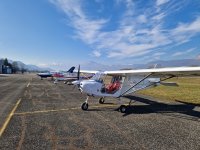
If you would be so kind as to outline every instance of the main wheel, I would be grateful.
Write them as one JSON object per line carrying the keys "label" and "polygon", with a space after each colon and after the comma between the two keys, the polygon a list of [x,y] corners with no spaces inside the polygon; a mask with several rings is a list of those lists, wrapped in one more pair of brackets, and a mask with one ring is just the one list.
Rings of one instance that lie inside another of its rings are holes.
{"label": "main wheel", "polygon": [[104,97],[101,97],[99,100],[100,105],[101,104],[104,104],[105,100]]}
{"label": "main wheel", "polygon": [[127,106],[123,105],[121,105],[119,109],[121,113],[125,113],[127,109]]}
{"label": "main wheel", "polygon": [[84,102],[81,107],[83,111],[84,110],[88,110],[88,103]]}

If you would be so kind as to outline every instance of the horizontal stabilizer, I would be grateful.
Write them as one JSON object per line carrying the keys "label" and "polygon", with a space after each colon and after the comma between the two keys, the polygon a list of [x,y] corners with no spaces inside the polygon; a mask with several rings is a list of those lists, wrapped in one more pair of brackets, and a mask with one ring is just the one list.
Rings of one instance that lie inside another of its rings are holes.
{"label": "horizontal stabilizer", "polygon": [[177,83],[173,82],[160,82],[161,85],[168,86],[179,86]]}

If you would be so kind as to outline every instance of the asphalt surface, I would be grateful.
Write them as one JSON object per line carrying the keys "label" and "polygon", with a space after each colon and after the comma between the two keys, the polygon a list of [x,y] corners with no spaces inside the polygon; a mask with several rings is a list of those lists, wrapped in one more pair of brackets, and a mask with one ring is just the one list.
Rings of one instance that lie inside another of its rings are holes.
{"label": "asphalt surface", "polygon": [[[98,104],[98,99],[93,97],[89,99],[89,111],[83,111],[79,108],[87,96],[80,93],[77,89],[72,86],[66,85],[61,82],[55,86],[50,79],[39,80],[41,79],[32,75],[17,75],[13,76],[0,76],[0,126],[0,131],[5,128],[0,138],[0,149],[76,149],[163,149],[200,150],[200,107],[189,104],[177,102],[163,102],[145,97],[137,96],[128,96],[122,100],[127,102],[130,98],[136,100],[125,114],[120,113],[115,109],[119,106],[114,98],[107,98],[105,104]],[[20,102],[18,106],[16,102]],[[9,120],[10,113],[12,114]],[[14,106],[16,109],[13,111]]]}

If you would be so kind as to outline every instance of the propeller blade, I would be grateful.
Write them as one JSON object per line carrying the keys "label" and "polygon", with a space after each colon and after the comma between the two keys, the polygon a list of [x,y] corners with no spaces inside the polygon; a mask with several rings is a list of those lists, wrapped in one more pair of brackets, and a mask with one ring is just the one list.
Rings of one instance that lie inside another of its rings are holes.
{"label": "propeller blade", "polygon": [[80,66],[79,64],[78,70],[77,79],[80,80]]}

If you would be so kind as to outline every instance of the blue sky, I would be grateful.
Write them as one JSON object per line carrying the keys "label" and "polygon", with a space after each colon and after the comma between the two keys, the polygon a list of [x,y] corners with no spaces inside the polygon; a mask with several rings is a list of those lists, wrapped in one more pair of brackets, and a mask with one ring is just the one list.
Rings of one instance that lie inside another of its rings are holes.
{"label": "blue sky", "polygon": [[200,0],[106,0],[2,0],[0,4],[0,58],[8,58],[22,61],[28,64],[33,64],[44,67],[51,67],[57,69],[63,69],[72,65],[76,65],[92,61],[104,64],[139,64],[157,60],[165,60],[191,58],[200,58]]}

